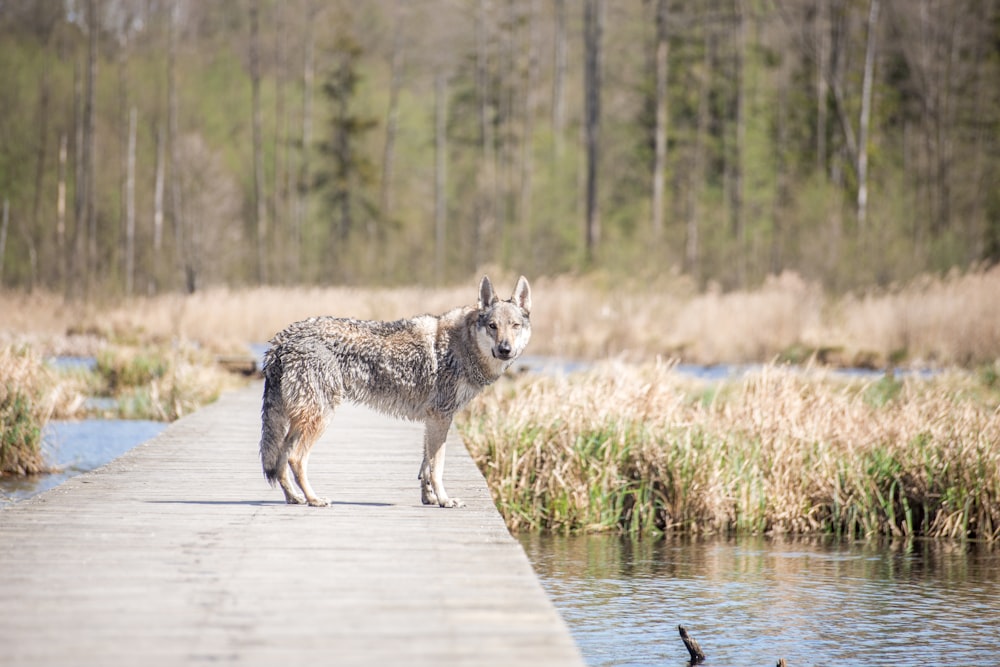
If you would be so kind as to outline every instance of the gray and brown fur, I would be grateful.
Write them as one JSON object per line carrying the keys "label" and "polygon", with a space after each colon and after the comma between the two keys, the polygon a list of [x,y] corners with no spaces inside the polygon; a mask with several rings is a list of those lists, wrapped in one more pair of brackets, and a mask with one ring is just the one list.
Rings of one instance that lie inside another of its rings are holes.
{"label": "gray and brown fur", "polygon": [[[294,323],[274,336],[264,359],[264,386],[260,454],[265,477],[272,485],[279,484],[288,504],[329,505],[329,501],[316,495],[307,479],[307,464],[311,448],[324,431],[337,406],[345,400],[370,406],[386,414],[425,422],[424,453],[419,475],[422,503],[450,507],[463,506],[460,500],[449,497],[442,482],[446,438],[454,414],[489,384],[498,379],[522,353],[530,337],[531,287],[522,275],[508,301],[499,300],[488,277],[482,278],[477,305],[458,308],[439,316],[425,315],[389,322],[323,317],[315,317]],[[302,495],[291,485],[289,468]]]}

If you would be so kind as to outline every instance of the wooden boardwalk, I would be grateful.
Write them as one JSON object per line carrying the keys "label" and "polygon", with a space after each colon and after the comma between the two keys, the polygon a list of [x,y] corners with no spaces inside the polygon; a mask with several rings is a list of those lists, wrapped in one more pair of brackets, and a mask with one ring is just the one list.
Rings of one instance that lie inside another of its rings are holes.
{"label": "wooden boardwalk", "polygon": [[334,501],[329,509],[284,505],[280,491],[266,486],[257,457],[261,385],[255,384],[171,425],[159,436],[99,470],[73,478],[53,491],[0,510],[0,665],[176,665],[193,663],[335,665],[583,665],[566,627],[547,598],[519,544],[509,536],[481,476],[458,439],[450,440],[445,478],[450,494],[467,502],[467,508],[445,510],[421,506],[416,476],[421,458],[421,425],[387,419],[354,406],[343,406],[311,457],[310,478],[318,493]]}

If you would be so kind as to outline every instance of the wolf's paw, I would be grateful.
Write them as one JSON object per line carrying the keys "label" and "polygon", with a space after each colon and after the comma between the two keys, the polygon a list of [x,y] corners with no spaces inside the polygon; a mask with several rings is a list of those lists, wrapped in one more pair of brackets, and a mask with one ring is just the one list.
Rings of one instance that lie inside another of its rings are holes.
{"label": "wolf's paw", "polygon": [[326,507],[330,505],[330,500],[326,498],[322,498],[316,497],[308,500],[308,505],[315,507]]}
{"label": "wolf's paw", "polygon": [[439,503],[440,507],[447,508],[457,508],[466,507],[465,503],[457,498],[451,498]]}
{"label": "wolf's paw", "polygon": [[286,494],[285,498],[286,504],[294,505],[298,505],[305,504],[305,498],[301,496],[297,495],[288,495]]}
{"label": "wolf's paw", "polygon": [[422,489],[421,494],[421,500],[424,505],[438,505],[438,500],[436,495],[432,490],[428,489]]}

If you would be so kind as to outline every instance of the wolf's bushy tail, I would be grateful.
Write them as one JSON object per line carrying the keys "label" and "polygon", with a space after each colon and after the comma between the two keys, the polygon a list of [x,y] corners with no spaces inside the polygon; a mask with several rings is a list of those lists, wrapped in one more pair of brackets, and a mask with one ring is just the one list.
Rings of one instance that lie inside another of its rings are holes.
{"label": "wolf's bushy tail", "polygon": [[287,463],[288,453],[284,445],[289,422],[282,395],[281,381],[282,367],[280,359],[270,349],[264,359],[264,389],[262,405],[262,431],[260,445],[260,457],[265,478],[273,486],[278,480]]}

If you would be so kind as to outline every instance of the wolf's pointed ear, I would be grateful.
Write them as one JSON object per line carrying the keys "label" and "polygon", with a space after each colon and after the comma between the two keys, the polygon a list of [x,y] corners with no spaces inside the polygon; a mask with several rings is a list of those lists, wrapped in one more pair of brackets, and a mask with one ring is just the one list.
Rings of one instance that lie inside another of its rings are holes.
{"label": "wolf's pointed ear", "polygon": [[482,310],[490,307],[499,300],[495,292],[491,282],[488,277],[484,275],[480,285],[478,307]]}
{"label": "wolf's pointed ear", "polygon": [[531,308],[531,293],[530,286],[527,280],[524,276],[520,276],[515,287],[511,300],[523,310],[526,314],[530,314]]}

